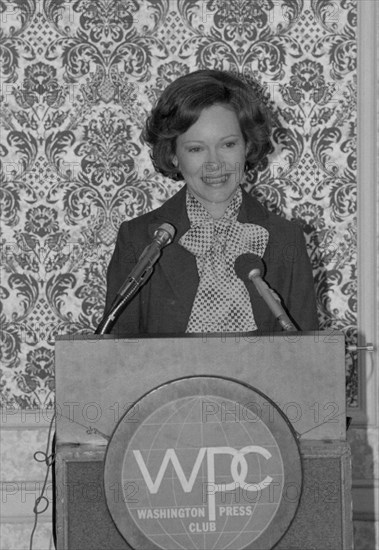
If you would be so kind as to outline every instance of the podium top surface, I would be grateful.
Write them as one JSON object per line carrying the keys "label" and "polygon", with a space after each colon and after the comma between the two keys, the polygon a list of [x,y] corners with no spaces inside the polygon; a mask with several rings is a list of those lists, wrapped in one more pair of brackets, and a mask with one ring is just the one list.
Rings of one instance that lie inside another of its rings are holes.
{"label": "podium top surface", "polygon": [[183,340],[188,339],[229,341],[233,340],[237,342],[244,341],[252,343],[260,340],[264,341],[283,340],[290,342],[297,341],[304,337],[308,338],[311,337],[315,342],[324,344],[331,343],[337,344],[345,340],[344,332],[332,330],[277,332],[265,332],[261,331],[243,332],[202,333],[176,334],[165,333],[153,334],[110,334],[98,335],[93,333],[79,334],[69,334],[57,335],[55,341],[84,341],[113,340],[117,341],[122,340],[127,341],[164,339],[173,340]]}

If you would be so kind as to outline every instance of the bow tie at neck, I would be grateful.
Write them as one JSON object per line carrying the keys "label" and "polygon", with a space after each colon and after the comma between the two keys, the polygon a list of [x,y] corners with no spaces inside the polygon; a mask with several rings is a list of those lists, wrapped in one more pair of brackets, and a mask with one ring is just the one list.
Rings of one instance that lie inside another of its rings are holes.
{"label": "bow tie at neck", "polygon": [[262,257],[268,242],[268,233],[266,229],[258,225],[249,223],[241,223],[236,220],[242,203],[242,193],[239,187],[221,219],[214,219],[204,207],[191,193],[187,192],[187,213],[192,227],[180,238],[179,243],[198,258],[214,251],[235,258],[242,254],[252,252]]}

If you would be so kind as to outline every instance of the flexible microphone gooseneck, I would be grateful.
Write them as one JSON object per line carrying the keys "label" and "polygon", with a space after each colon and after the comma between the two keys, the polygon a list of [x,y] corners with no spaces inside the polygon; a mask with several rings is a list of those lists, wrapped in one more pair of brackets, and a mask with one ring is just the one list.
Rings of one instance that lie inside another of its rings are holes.
{"label": "flexible microphone gooseneck", "polygon": [[235,271],[238,277],[246,284],[250,281],[255,285],[256,289],[284,330],[289,331],[296,331],[297,329],[291,321],[281,304],[279,296],[273,291],[261,277],[261,274],[264,270],[264,266],[260,257],[253,253],[247,253],[236,258],[235,263]]}
{"label": "flexible microphone gooseneck", "polygon": [[153,270],[153,266],[157,261],[161,254],[161,249],[172,242],[175,234],[175,229],[170,223],[164,223],[155,231],[153,241],[143,251],[136,265],[127,277],[117,294],[109,309],[104,315],[94,334],[108,334],[127,304],[141,286],[147,281]]}

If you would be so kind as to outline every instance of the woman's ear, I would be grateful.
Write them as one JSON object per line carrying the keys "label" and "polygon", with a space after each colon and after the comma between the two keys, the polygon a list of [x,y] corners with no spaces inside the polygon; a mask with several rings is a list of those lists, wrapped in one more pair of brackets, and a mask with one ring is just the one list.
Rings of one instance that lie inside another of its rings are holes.
{"label": "woman's ear", "polygon": [[175,167],[179,166],[178,165],[178,160],[176,155],[175,154],[172,158],[172,162]]}

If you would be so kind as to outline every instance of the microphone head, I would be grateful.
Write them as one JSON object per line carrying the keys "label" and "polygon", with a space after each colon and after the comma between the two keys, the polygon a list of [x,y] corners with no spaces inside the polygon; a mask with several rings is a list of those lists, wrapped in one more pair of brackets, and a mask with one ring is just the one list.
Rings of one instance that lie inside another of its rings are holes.
{"label": "microphone head", "polygon": [[256,276],[263,274],[264,270],[264,265],[262,259],[257,255],[253,253],[245,253],[236,258],[234,267],[237,276],[245,283],[250,280]]}
{"label": "microphone head", "polygon": [[162,223],[164,224],[160,225],[154,233],[154,239],[158,244],[161,248],[171,243],[175,235],[176,231],[173,225],[172,225],[168,223]]}

